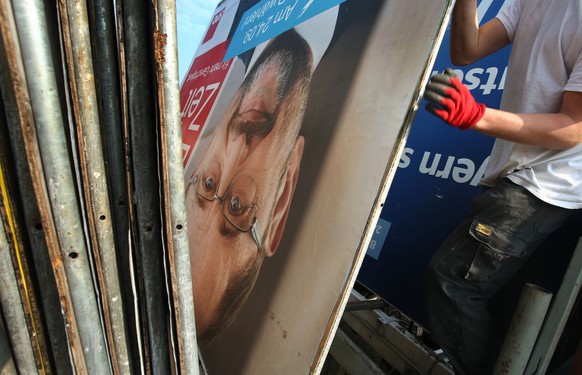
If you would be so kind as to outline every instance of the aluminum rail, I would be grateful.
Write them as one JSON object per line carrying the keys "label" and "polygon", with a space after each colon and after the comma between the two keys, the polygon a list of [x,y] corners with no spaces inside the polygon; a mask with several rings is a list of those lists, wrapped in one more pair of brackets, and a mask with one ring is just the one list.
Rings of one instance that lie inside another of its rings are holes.
{"label": "aluminum rail", "polygon": [[[96,90],[95,86],[92,55],[88,24],[88,12],[85,2],[68,0],[60,5],[63,37],[69,72],[74,80],[71,91],[77,134],[86,205],[89,210],[87,215],[96,268],[96,272],[102,298],[105,325],[109,340],[111,363],[114,374],[129,374],[128,348],[125,329],[125,324],[115,249],[115,245],[101,138]],[[100,374],[108,369],[108,361],[100,364],[94,369]]]}
{"label": "aluminum rail", "polygon": [[7,256],[12,258],[13,271],[26,324],[21,326],[17,326],[18,329],[25,330],[29,336],[36,365],[40,371],[50,368],[48,353],[45,337],[43,323],[40,314],[36,288],[34,286],[30,270],[30,263],[28,258],[30,251],[24,232],[24,224],[21,206],[17,203],[18,189],[15,174],[9,172],[8,167],[15,163],[10,155],[10,148],[7,137],[8,133],[6,127],[1,127],[0,133],[0,214],[3,218],[5,225],[4,229],[8,239],[10,252]]}
{"label": "aluminum rail", "polygon": [[0,373],[4,375],[16,375],[18,374],[10,348],[7,335],[6,334],[3,322],[0,318],[0,354],[1,352],[0,361]]}
{"label": "aluminum rail", "polygon": [[125,173],[124,150],[124,131],[122,121],[119,62],[118,54],[114,3],[110,0],[92,0],[89,10],[93,48],[95,79],[98,101],[99,115],[103,140],[103,146],[112,215],[113,227],[120,281],[125,316],[128,345],[130,349],[129,362],[129,368],[132,373],[134,366],[132,362],[139,356],[138,334],[136,328],[135,306],[133,301],[132,278],[130,271],[130,256],[128,236],[129,224],[127,180]]}
{"label": "aluminum rail", "polygon": [[[4,264],[13,268],[1,276],[16,276],[10,283],[15,301],[10,307],[22,310],[17,326],[28,341],[23,344],[5,341],[14,360],[14,371],[65,374],[199,374],[199,362],[194,315],[185,204],[185,187],[183,175],[177,51],[176,7],[173,0],[155,0],[151,3],[135,0],[119,2],[108,0],[59,0],[53,8],[41,0],[0,0],[0,85],[3,97],[0,107],[1,125],[0,164],[9,171],[8,192],[0,202],[2,208],[17,198],[22,200],[13,218],[2,211],[2,219],[12,225],[0,227],[11,236],[1,244]],[[48,340],[43,340],[36,326],[46,329]],[[26,285],[41,286],[29,294]],[[14,358],[14,351],[20,356],[30,354],[27,359]],[[43,306],[37,309],[36,295]],[[2,305],[2,314],[11,316]],[[21,189],[21,195],[9,193]]]}
{"label": "aluminum rail", "polygon": [[150,373],[150,355],[147,349],[147,327],[144,321],[147,317],[143,311],[143,288],[139,279],[138,252],[135,217],[136,217],[136,208],[134,204],[132,188],[133,184],[132,163],[132,148],[130,134],[130,116],[132,112],[130,104],[130,90],[128,82],[128,74],[129,62],[132,58],[126,51],[126,29],[124,17],[125,2],[116,2],[116,19],[119,62],[120,103],[121,111],[121,123],[123,131],[123,157],[125,169],[125,177],[126,187],[128,228],[127,233],[128,251],[126,277],[131,288],[133,314],[134,322],[133,328],[135,335],[132,339],[136,342],[132,352],[138,355],[133,358],[135,367],[143,374]]}
{"label": "aluminum rail", "polygon": [[92,279],[76,195],[75,186],[67,151],[68,150],[55,72],[44,12],[44,4],[38,0],[16,0],[12,3],[35,122],[46,185],[41,187],[36,180],[36,188],[41,190],[46,187],[52,215],[49,216],[47,202],[40,202],[42,206],[43,221],[50,228],[54,222],[59,246],[55,243],[55,239],[51,238],[49,249],[68,331],[67,332],[77,373],[108,373],[108,361],[104,336],[100,322],[100,316]]}
{"label": "aluminum rail", "polygon": [[[0,302],[13,350],[14,358],[20,372],[26,374],[33,374],[38,371],[32,342],[28,332],[25,314],[20,296],[20,293],[15,270],[12,262],[10,246],[8,242],[8,237],[5,231],[3,215],[0,215],[0,286]],[[3,188],[3,180],[2,171],[0,167],[0,182]]]}
{"label": "aluminum rail", "polygon": [[154,0],[155,18],[154,44],[155,48],[154,55],[156,60],[158,91],[158,103],[160,114],[163,198],[165,214],[165,231],[170,265],[174,310],[176,318],[179,357],[178,364],[182,374],[199,374],[198,355],[190,265],[185,200],[185,189],[182,156],[182,141],[178,71],[176,8],[174,0]]}
{"label": "aluminum rail", "polygon": [[140,310],[144,324],[144,350],[147,366],[153,374],[171,374],[169,340],[170,334],[168,330],[169,316],[168,306],[161,301],[168,301],[162,237],[161,210],[157,132],[154,90],[153,51],[151,44],[152,33],[151,26],[151,3],[138,0],[126,0],[121,3],[122,13],[120,18],[123,23],[123,48],[122,53],[125,57],[124,72],[127,104],[127,125],[129,130],[128,141],[131,153],[129,162],[132,180],[130,182],[130,200],[135,207],[131,212],[133,242],[136,250],[138,281],[138,297],[141,303]]}
{"label": "aluminum rail", "polygon": [[542,327],[530,357],[524,374],[530,375],[537,374],[544,374],[547,370],[559,341],[575,303],[582,284],[582,238],[580,238],[575,249],[558,291],[555,296]]}
{"label": "aluminum rail", "polygon": [[552,297],[552,293],[540,287],[526,282],[512,318],[511,324],[507,333],[501,349],[494,369],[493,374],[518,375],[523,375],[537,337],[539,333]]}
{"label": "aluminum rail", "polygon": [[[44,234],[26,153],[26,145],[21,129],[21,123],[34,124],[30,109],[24,74],[22,66],[21,55],[18,43],[11,4],[7,1],[0,1],[0,84],[4,113],[6,120],[8,134],[2,133],[3,140],[10,141],[14,165],[17,175],[18,188],[20,192],[23,221],[23,230],[27,232],[29,250],[34,249],[34,251],[23,252],[26,246],[22,243],[23,257],[31,256],[38,284],[44,286],[34,291],[41,304],[46,324],[46,334],[42,332],[42,325],[38,303],[31,307],[35,316],[34,330],[42,355],[40,362],[47,372],[51,367],[51,354],[53,359],[52,365],[59,374],[72,375],[71,361],[66,342],[66,333],[64,323],[61,317],[61,310],[58,292],[52,271],[47,245]],[[28,289],[32,289],[30,269],[26,268],[23,273],[27,276]],[[26,266],[28,262],[21,263]]]}

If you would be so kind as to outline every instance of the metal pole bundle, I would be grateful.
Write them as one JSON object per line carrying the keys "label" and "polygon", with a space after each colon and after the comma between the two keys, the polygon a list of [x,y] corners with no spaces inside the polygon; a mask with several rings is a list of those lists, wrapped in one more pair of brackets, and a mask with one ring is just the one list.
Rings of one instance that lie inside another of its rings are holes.
{"label": "metal pole bundle", "polygon": [[179,365],[183,372],[189,374],[199,372],[196,350],[192,351],[197,345],[194,320],[189,317],[194,317],[194,306],[190,268],[188,240],[187,232],[184,182],[175,176],[183,176],[180,107],[177,49],[168,47],[177,44],[176,9],[174,0],[154,0],[155,18],[154,40],[160,114],[159,117],[161,133],[163,197],[165,222],[165,236],[167,240],[170,263],[176,266],[170,267],[174,309],[178,331]]}
{"label": "metal pole bundle", "polygon": [[2,192],[0,203],[0,311],[3,324],[0,344],[7,349],[2,371],[26,373],[91,374],[168,374],[173,373],[198,374],[198,363],[185,208],[182,164],[175,3],[170,1],[59,0],[56,5],[39,0],[0,0],[0,86],[2,97],[0,109],[0,177]]}

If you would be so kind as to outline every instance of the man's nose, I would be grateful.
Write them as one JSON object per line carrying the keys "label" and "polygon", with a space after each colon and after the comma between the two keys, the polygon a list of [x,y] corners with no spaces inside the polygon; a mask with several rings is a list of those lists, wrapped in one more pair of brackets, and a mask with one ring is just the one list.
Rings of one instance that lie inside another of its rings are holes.
{"label": "man's nose", "polygon": [[[238,171],[239,167],[248,155],[247,137],[243,134],[239,134],[228,140],[221,179],[221,181],[231,181],[234,176]],[[223,184],[222,185],[217,193],[218,197],[223,197],[224,193],[228,187]]]}
{"label": "man's nose", "polygon": [[215,200],[206,202],[205,207],[201,209],[197,210],[197,219],[195,220],[195,224],[196,229],[202,233],[208,233],[213,226],[217,225],[216,221],[221,218],[221,201],[217,199],[213,199]]}
{"label": "man's nose", "polygon": [[246,157],[248,151],[247,142],[247,138],[245,134],[239,134],[229,139],[227,146],[227,159],[232,160],[236,160],[240,162],[242,160]]}

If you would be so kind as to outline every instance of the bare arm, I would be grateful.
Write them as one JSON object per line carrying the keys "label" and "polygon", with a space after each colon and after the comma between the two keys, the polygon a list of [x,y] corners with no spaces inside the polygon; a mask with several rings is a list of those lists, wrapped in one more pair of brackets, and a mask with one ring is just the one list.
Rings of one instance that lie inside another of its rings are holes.
{"label": "bare arm", "polygon": [[506,46],[510,41],[506,31],[501,22],[495,17],[480,28],[478,24],[477,11],[477,4],[476,0],[457,0],[452,14],[450,51],[452,63],[456,65],[468,65]]}
{"label": "bare arm", "polygon": [[582,92],[574,92],[566,91],[563,97],[560,112],[555,114],[518,114],[487,108],[481,120],[475,125],[474,129],[480,132],[494,137],[525,144],[534,145],[551,149],[566,149],[582,143]]}

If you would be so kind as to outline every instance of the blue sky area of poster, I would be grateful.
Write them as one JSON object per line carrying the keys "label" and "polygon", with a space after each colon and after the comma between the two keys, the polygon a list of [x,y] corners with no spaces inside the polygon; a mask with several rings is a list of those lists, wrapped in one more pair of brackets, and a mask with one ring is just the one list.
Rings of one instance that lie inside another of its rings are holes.
{"label": "blue sky area of poster", "polygon": [[263,0],[245,12],[240,21],[226,54],[225,59],[229,59],[242,53],[272,38],[322,12],[345,1],[346,0]]}

